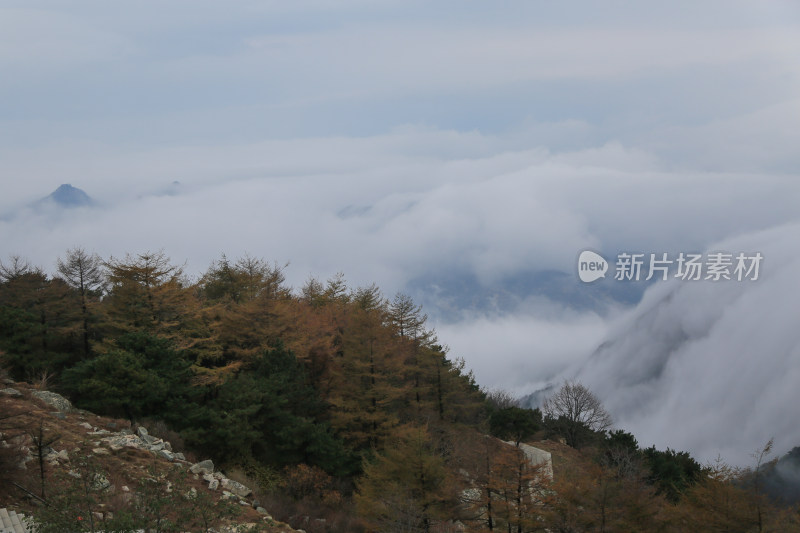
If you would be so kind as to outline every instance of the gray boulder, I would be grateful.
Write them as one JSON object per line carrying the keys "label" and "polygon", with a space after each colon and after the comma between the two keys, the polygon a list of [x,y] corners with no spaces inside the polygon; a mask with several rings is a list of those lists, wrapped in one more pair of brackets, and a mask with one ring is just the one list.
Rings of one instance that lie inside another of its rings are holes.
{"label": "gray boulder", "polygon": [[191,466],[189,470],[194,474],[210,474],[214,472],[214,463],[210,460],[205,460]]}
{"label": "gray boulder", "polygon": [[31,394],[45,403],[56,409],[62,413],[66,413],[72,410],[72,405],[66,398],[56,393],[48,391],[39,391],[35,390],[31,392]]}
{"label": "gray boulder", "polygon": [[161,457],[169,461],[173,461],[174,457],[172,453],[168,451],[162,449],[156,451],[156,455]]}
{"label": "gray boulder", "polygon": [[236,481],[225,478],[221,481],[221,485],[223,489],[228,491],[237,496],[244,498],[248,496],[252,493],[252,490],[244,485]]}

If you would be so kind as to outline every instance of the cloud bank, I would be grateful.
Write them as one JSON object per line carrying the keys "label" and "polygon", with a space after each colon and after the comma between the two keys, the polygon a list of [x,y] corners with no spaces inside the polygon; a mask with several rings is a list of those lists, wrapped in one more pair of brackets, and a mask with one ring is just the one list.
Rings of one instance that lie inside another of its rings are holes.
{"label": "cloud bank", "polygon": [[763,447],[770,438],[775,437],[775,448],[781,455],[800,443],[800,428],[796,423],[796,406],[800,401],[800,333],[795,322],[800,309],[796,296],[800,293],[800,251],[795,244],[800,227],[794,223],[716,243],[711,250],[761,252],[765,259],[758,281],[669,281],[649,289],[640,305],[610,332],[601,347],[585,362],[579,362],[577,370],[568,372],[598,393],[620,426],[635,433],[641,444],[691,451],[701,459],[712,460],[719,454],[726,460],[745,465],[752,463],[749,454]]}
{"label": "cloud bank", "polygon": [[[577,253],[584,248],[665,251],[697,250],[730,234],[765,228],[793,219],[800,197],[800,184],[783,176],[670,172],[642,152],[616,143],[580,151],[553,153],[543,148],[507,152],[498,138],[476,134],[408,129],[381,137],[262,142],[246,146],[168,150],[93,159],[92,167],[62,165],[58,155],[24,163],[32,174],[58,171],[63,181],[83,188],[101,205],[97,208],[42,214],[8,202],[0,230],[5,250],[26,255],[47,268],[64,249],[80,243],[106,255],[163,248],[178,261],[188,260],[189,272],[200,273],[221,251],[233,256],[247,252],[290,263],[290,282],[300,285],[310,273],[325,277],[342,270],[357,284],[379,281],[394,292],[416,277],[462,270],[474,274],[482,284],[492,284],[518,272],[553,269],[572,273]],[[7,167],[22,166],[24,155],[6,161]]]}

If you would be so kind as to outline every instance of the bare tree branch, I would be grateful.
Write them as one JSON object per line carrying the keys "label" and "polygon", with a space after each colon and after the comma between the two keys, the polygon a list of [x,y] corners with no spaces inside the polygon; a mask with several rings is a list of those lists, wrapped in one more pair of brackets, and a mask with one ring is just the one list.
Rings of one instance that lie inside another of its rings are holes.
{"label": "bare tree branch", "polygon": [[581,427],[594,431],[602,431],[612,426],[612,419],[599,400],[591,391],[579,382],[566,381],[560,389],[544,401],[542,408],[544,415],[553,420],[563,419],[567,424],[565,430],[568,444],[574,447]]}

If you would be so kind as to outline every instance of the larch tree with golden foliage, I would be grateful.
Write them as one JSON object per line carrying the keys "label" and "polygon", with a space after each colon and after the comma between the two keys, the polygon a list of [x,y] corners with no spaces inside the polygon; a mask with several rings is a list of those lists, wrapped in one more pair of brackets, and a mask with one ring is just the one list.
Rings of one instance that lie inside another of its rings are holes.
{"label": "larch tree with golden foliage", "polygon": [[426,428],[422,426],[402,426],[387,440],[385,449],[364,465],[364,473],[357,483],[356,503],[359,513],[375,530],[383,532],[411,532],[430,533],[454,517],[457,498],[451,472],[445,465],[445,461]]}
{"label": "larch tree with golden foliage", "polygon": [[459,495],[464,505],[460,520],[467,525],[468,531],[485,532],[493,531],[519,533],[544,531],[543,515],[545,503],[549,500],[551,479],[544,464],[533,464],[520,447],[489,436],[476,433],[470,434],[465,432],[458,440],[456,452],[458,466],[466,477],[466,485]]}
{"label": "larch tree with golden foliage", "polygon": [[110,258],[105,264],[108,271],[109,292],[105,306],[108,316],[108,328],[115,334],[143,330],[148,332],[168,335],[178,329],[189,305],[191,292],[183,278],[183,271],[181,267],[171,264],[170,260],[162,251],[141,253],[136,255],[128,255],[123,259]]}
{"label": "larch tree with golden foliage", "polygon": [[231,263],[224,254],[215,261],[197,283],[197,292],[203,306],[199,312],[199,321],[210,334],[203,351],[198,354],[198,380],[207,383],[219,383],[259,356],[269,345],[269,341],[279,338],[283,313],[283,302],[289,298],[289,291],[283,286],[284,278],[281,267],[247,255]]}
{"label": "larch tree with golden foliage", "polygon": [[402,368],[401,361],[392,356],[390,348],[393,341],[390,332],[384,325],[386,318],[385,302],[376,287],[356,290],[341,329],[341,353],[331,361],[332,386],[330,392],[329,401],[335,408],[332,412],[332,424],[346,441],[356,449],[380,448],[387,435],[400,422],[396,415],[397,405],[404,395],[403,383],[399,379]]}
{"label": "larch tree with golden foliage", "polygon": [[669,516],[665,511],[669,504],[662,496],[656,494],[655,489],[646,483],[643,471],[628,469],[621,470],[591,459],[572,461],[557,471],[552,486],[552,493],[547,503],[544,518],[546,527],[552,531],[648,532],[667,531],[670,524]]}
{"label": "larch tree with golden foliage", "polygon": [[771,449],[771,441],[757,453],[755,469],[747,469],[730,466],[719,458],[706,467],[706,475],[688,491],[685,497],[676,509],[679,523],[685,528],[699,531],[736,533],[741,532],[777,532],[800,531],[800,513],[797,508],[782,508],[771,503],[761,491],[758,477],[763,458]]}

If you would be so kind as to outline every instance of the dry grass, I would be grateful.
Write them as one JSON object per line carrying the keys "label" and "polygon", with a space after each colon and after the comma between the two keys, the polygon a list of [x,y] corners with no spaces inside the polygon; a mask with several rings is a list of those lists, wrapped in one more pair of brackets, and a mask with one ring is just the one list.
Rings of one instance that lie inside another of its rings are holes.
{"label": "dry grass", "polygon": [[550,440],[542,440],[538,441],[529,441],[527,444],[551,453],[551,457],[553,468],[553,473],[554,479],[559,479],[559,474],[568,466],[571,468],[582,465],[587,467],[592,462],[589,458],[592,454],[582,452],[562,443]]}
{"label": "dry grass", "polygon": [[285,494],[274,492],[261,496],[262,505],[269,509],[273,517],[297,529],[302,529],[308,533],[362,533],[367,531],[366,526],[356,517],[356,513],[349,504],[339,505],[334,507],[325,505],[318,498],[307,497],[300,500],[296,500]]}
{"label": "dry grass", "polygon": [[[153,468],[165,472],[176,465],[145,450],[127,447],[115,452],[101,444],[102,435],[90,435],[91,430],[79,424],[87,423],[96,428],[117,432],[131,426],[127,421],[102,417],[85,411],[75,410],[65,414],[63,420],[54,414],[55,409],[30,395],[35,386],[22,383],[4,386],[12,387],[22,393],[21,397],[0,396],[0,431],[12,436],[11,424],[13,419],[13,434],[23,439],[30,429],[42,426],[45,435],[58,436],[58,440],[51,446],[57,451],[66,450],[70,455],[81,456],[92,455],[95,463],[104,472],[114,488],[110,496],[111,505],[123,504],[126,497],[121,486],[127,486],[132,493]],[[0,448],[0,474],[4,481],[13,477],[18,480],[19,484],[35,494],[40,491],[39,471],[36,462],[28,462],[26,470],[15,470],[6,466],[18,462],[18,454],[6,448]],[[36,500],[9,483],[0,483],[0,505],[28,514],[38,508]],[[185,451],[180,448],[181,440],[165,426],[152,422],[146,426],[154,436],[170,441],[175,451]],[[46,463],[45,481],[53,490],[57,489],[57,473],[63,473],[70,469],[70,464],[65,462],[54,467]],[[242,506],[237,522],[261,522],[263,517],[252,508]],[[193,488],[199,491],[207,491],[207,484],[198,476],[189,475],[186,480],[188,489]],[[265,531],[278,532],[293,531],[284,524],[275,523],[266,527]],[[108,454],[93,454],[92,449],[100,447],[108,449]],[[26,446],[31,443],[27,437]]]}

